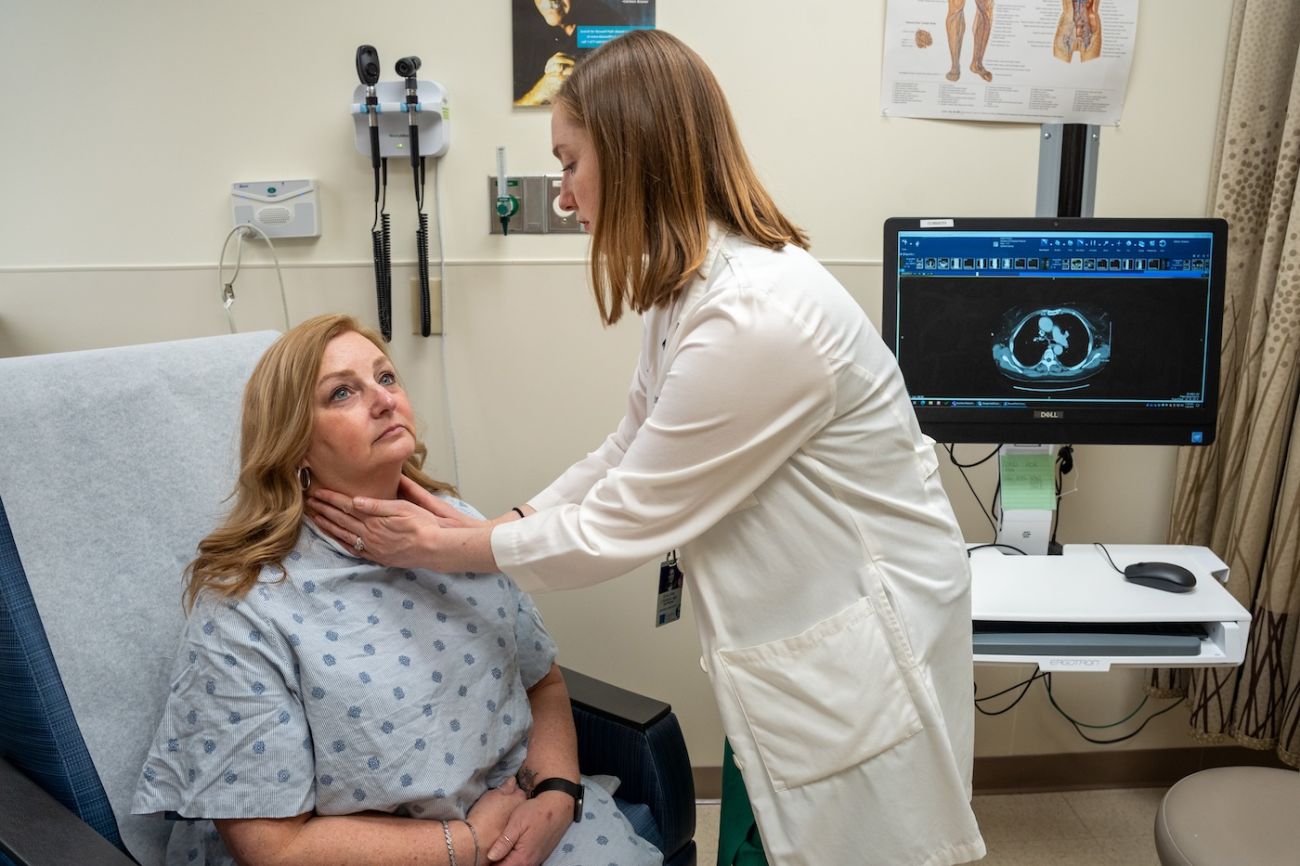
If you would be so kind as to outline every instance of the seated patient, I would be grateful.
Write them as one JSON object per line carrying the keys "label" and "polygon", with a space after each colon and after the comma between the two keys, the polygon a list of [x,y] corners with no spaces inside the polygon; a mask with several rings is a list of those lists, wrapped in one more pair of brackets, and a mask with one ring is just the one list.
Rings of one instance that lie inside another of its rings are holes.
{"label": "seated patient", "polygon": [[168,812],[179,816],[168,847],[168,863],[454,864],[659,864],[660,853],[636,835],[604,790],[586,779],[583,820],[574,824],[574,797],[562,790],[547,790],[529,799],[523,791],[548,778],[579,779],[572,714],[552,641],[528,596],[500,574],[450,574],[387,568],[366,561],[363,544],[346,548],[318,530],[304,514],[305,492],[315,483],[352,495],[394,499],[403,475],[441,496],[451,489],[421,473],[426,448],[416,439],[410,406],[381,339],[345,315],[317,316],[292,329],[265,352],[244,393],[239,477],[229,517],[199,545],[184,594],[189,613],[171,680],[171,691],[133,803],[134,813]]}

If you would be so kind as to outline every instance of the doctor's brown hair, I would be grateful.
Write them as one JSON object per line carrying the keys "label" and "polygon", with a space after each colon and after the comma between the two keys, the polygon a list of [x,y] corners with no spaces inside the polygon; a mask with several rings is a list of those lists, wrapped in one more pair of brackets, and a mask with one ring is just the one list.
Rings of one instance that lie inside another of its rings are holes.
{"label": "doctor's brown hair", "polygon": [[592,243],[591,276],[601,319],[607,326],[621,319],[624,303],[639,313],[674,300],[704,263],[711,220],[759,245],[778,250],[788,243],[807,249],[809,238],[780,212],[756,175],[745,152],[724,95],[710,69],[694,51],[665,31],[632,31],[600,47],[575,68],[553,104],[587,132],[592,142],[599,168],[600,199]]}
{"label": "doctor's brown hair", "polygon": [[[264,566],[281,564],[295,546],[303,519],[305,494],[296,472],[311,443],[314,427],[313,395],[324,350],[334,337],[351,332],[359,333],[388,356],[386,345],[380,336],[347,315],[329,314],[311,318],[286,332],[268,348],[258,362],[244,390],[241,427],[240,466],[230,514],[221,525],[198,544],[198,555],[186,568],[187,582],[183,600],[187,611],[204,588],[226,597],[239,597],[252,588]],[[417,440],[415,451],[404,463],[402,473],[433,492],[452,491],[452,486],[426,476],[421,469],[428,449]]]}

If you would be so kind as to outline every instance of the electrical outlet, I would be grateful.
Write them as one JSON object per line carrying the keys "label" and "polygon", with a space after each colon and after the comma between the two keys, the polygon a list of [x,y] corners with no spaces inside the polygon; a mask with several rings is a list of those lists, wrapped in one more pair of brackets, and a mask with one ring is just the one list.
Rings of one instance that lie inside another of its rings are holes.
{"label": "electrical outlet", "polygon": [[562,180],[559,175],[548,175],[545,179],[547,188],[546,233],[582,233],[583,230],[576,217],[576,211],[562,209],[559,202]]}
{"label": "electrical outlet", "polygon": [[[442,321],[441,280],[436,276],[431,275],[429,279],[430,311],[430,335],[441,335],[443,328]],[[412,333],[416,336],[421,336],[421,314],[420,281],[418,276],[410,278],[410,286]]]}

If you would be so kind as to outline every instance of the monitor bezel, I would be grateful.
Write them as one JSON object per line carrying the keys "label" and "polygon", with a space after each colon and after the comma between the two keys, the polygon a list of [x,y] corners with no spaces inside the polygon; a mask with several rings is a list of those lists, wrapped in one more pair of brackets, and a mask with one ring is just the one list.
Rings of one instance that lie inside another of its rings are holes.
{"label": "monitor bezel", "polygon": [[[1010,232],[1058,231],[1079,232],[1199,232],[1212,234],[1209,345],[1217,349],[1207,355],[1206,390],[1209,398],[1202,408],[1178,410],[1178,417],[1165,420],[1158,409],[1125,407],[1071,408],[1068,419],[1059,420],[987,415],[988,410],[913,406],[923,432],[941,443],[1019,443],[1148,445],[1208,445],[1216,439],[1222,330],[1227,264],[1228,223],[1220,218],[1196,217],[1124,218],[1040,217],[1005,217],[940,218],[892,217],[884,222],[881,333],[892,353],[897,354],[897,312],[898,237],[901,232],[1005,231]],[[1201,433],[1201,442],[1192,441],[1193,430]]]}

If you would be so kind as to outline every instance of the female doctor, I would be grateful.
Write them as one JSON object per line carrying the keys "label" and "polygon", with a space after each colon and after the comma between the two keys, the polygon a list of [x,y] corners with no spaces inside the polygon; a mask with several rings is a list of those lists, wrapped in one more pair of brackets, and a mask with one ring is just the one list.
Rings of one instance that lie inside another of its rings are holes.
{"label": "female doctor", "polygon": [[644,334],[624,419],[604,443],[518,510],[476,525],[413,485],[403,485],[402,501],[351,500],[322,490],[314,503],[319,524],[379,562],[448,572],[502,570],[526,591],[579,588],[612,578],[675,549],[694,597],[705,668],[770,861],[779,864],[949,864],[978,859],[986,851],[970,806],[973,724],[969,570],[963,542],[938,475],[934,449],[921,435],[896,362],[854,299],[807,253],[808,238],[777,209],[748,162],[721,88],[698,54],[663,31],[634,31],[604,45],[575,69],[555,103],[551,134],[563,172],[561,206],[573,209],[592,239],[591,279],[602,320],[611,325],[629,308],[644,317]]}

